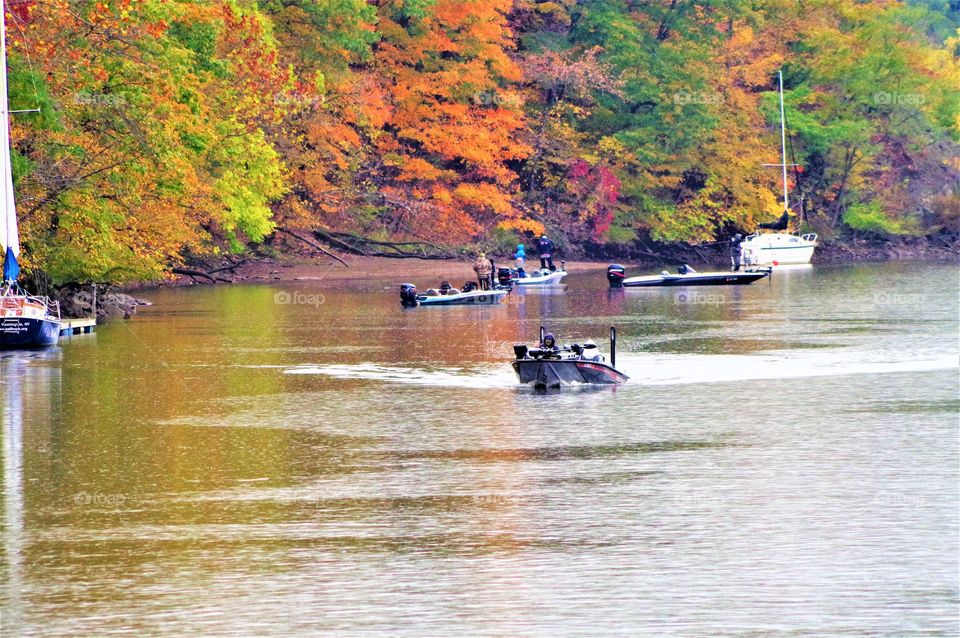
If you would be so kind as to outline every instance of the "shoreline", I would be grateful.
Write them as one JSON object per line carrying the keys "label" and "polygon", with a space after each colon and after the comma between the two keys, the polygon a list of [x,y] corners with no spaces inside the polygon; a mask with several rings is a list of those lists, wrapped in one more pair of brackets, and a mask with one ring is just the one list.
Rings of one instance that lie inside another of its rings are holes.
{"label": "shoreline", "polygon": [[[409,281],[416,283],[426,278],[448,279],[452,282],[474,280],[472,261],[455,259],[448,260],[340,255],[350,266],[345,266],[319,251],[299,250],[284,253],[277,257],[253,257],[230,271],[217,272],[218,281],[186,275],[178,275],[168,280],[135,283],[116,287],[120,291],[143,291],[157,288],[240,283],[254,283],[328,280],[341,281],[362,278],[396,278],[398,283]],[[907,238],[894,242],[878,242],[869,240],[831,241],[819,245],[812,261],[812,266],[891,262],[956,263],[960,260],[960,250],[947,242],[936,242],[927,238]],[[567,267],[571,272],[603,269],[611,263],[620,263],[632,269],[672,270],[685,260],[699,270],[705,267],[721,269],[730,267],[725,249],[698,250],[694,247],[675,246],[677,251],[657,259],[647,256],[595,256],[566,260]],[[495,260],[495,267],[514,264],[512,259]],[[538,260],[527,259],[528,271],[538,265]]]}
{"label": "shoreline", "polygon": [[[427,279],[435,278],[438,284],[443,278],[455,283],[475,280],[476,276],[472,269],[472,262],[455,260],[396,259],[380,257],[358,257],[348,260],[350,266],[346,267],[328,258],[290,257],[275,259],[264,259],[237,267],[235,275],[223,277],[224,281],[213,281],[181,275],[167,281],[137,283],[115,288],[118,292],[141,293],[160,288],[308,281],[333,281],[340,282],[366,278],[383,279],[392,277],[399,283],[410,282],[419,285],[435,285]],[[565,262],[570,273],[603,270],[611,263],[621,263],[631,270],[641,269],[659,272],[664,269],[675,270],[673,265],[654,264],[643,260],[607,260],[603,261],[574,260]],[[835,266],[847,264],[878,264],[894,262],[942,263],[956,263],[956,259],[906,257],[894,259],[866,258],[814,260],[812,266]],[[691,261],[691,265],[700,270],[707,268],[726,269],[729,264]]]}
{"label": "shoreline", "polygon": [[[343,256],[349,267],[345,266],[322,254],[316,252],[314,256],[300,255],[287,255],[277,258],[263,258],[250,261],[236,268],[234,274],[224,276],[225,281],[210,281],[203,278],[179,275],[167,281],[137,283],[116,288],[125,292],[142,292],[157,288],[281,282],[308,281],[346,281],[365,278],[396,278],[398,284],[408,281],[415,283],[426,278],[446,279],[452,282],[475,281],[476,275],[472,268],[472,261],[407,258],[403,259],[361,256]],[[567,268],[577,271],[605,269],[609,262],[581,260],[565,260]],[[513,260],[507,262],[495,261],[495,269],[506,263],[512,266]]]}
{"label": "shoreline", "polygon": [[[136,307],[151,303],[137,297],[157,289],[215,285],[308,282],[346,282],[363,279],[395,280],[395,284],[409,282],[425,289],[446,279],[455,285],[476,279],[471,260],[459,259],[448,260],[359,256],[341,256],[350,266],[345,266],[319,251],[291,252],[275,257],[250,257],[235,268],[218,272],[216,281],[197,276],[179,275],[167,280],[135,283],[121,286],[112,286],[103,291],[97,314],[99,319],[127,318],[136,313]],[[937,245],[930,241],[903,243],[885,246],[886,250],[878,250],[875,242],[854,241],[841,245],[826,241],[814,256],[812,266],[835,266],[849,264],[878,264],[894,262],[941,263],[958,264],[958,252],[949,244]],[[647,257],[625,259],[621,257],[565,260],[569,272],[602,271],[611,263],[620,263],[636,274],[643,272],[675,271],[682,258],[690,256],[688,263],[698,270],[726,270],[730,265],[723,251],[714,249],[709,251],[691,251],[658,259]],[[75,285],[62,289],[59,298],[66,317],[87,317],[92,311],[90,304],[91,296],[87,287]],[[495,266],[513,265],[513,260],[495,261]],[[527,259],[527,266],[537,266],[539,261]]]}

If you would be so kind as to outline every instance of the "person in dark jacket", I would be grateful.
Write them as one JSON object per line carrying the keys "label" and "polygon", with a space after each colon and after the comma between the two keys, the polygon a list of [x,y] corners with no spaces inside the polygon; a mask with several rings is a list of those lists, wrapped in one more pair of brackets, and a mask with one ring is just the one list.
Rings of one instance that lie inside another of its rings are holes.
{"label": "person in dark jacket", "polygon": [[540,349],[552,351],[558,351],[560,346],[557,346],[554,335],[551,333],[547,333],[544,337],[543,342]]}
{"label": "person in dark jacket", "polygon": [[743,239],[742,235],[737,233],[730,242],[730,252],[732,263],[732,268],[733,272],[738,272],[741,264],[741,257],[742,249],[741,244]]}
{"label": "person in dark jacket", "polygon": [[553,273],[556,269],[552,259],[552,255],[555,250],[553,242],[549,240],[544,233],[538,241],[536,245],[537,251],[540,257],[541,268],[548,268]]}

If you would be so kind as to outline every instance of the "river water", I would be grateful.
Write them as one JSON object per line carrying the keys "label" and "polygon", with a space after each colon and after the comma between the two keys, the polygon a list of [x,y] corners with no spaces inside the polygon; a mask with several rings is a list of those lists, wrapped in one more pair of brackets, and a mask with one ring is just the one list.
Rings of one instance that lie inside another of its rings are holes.
{"label": "river water", "polygon": [[[43,353],[2,353],[3,491],[2,636],[579,635],[731,636],[908,635],[953,636],[958,634],[958,411],[958,267],[893,264],[777,270],[772,279],[749,287],[608,291],[602,269],[573,274],[562,289],[511,294],[504,307],[400,309],[394,280],[321,281],[161,290],[144,293],[156,305]],[[565,340],[594,338],[604,347],[608,325],[620,328],[619,367],[632,377],[625,387],[540,393],[516,387],[508,362],[512,344],[534,339],[541,322]]]}

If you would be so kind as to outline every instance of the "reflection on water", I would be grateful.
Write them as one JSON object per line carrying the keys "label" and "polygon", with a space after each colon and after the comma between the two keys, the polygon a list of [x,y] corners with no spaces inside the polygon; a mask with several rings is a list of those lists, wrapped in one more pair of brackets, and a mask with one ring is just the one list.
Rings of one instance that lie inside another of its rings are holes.
{"label": "reflection on water", "polygon": [[[293,635],[385,633],[393,635],[515,634],[652,635],[951,635],[957,632],[958,557],[957,289],[927,281],[957,281],[956,267],[891,265],[778,270],[771,283],[725,290],[607,290],[602,270],[570,276],[560,294],[526,291],[501,308],[400,309],[392,280],[157,290],[144,314],[46,352],[0,354],[3,436],[3,635]],[[565,338],[602,340],[610,324],[620,327],[619,366],[632,377],[628,386],[541,394],[517,388],[508,364],[512,344],[532,340],[542,322]],[[279,291],[294,293],[322,304],[274,303]]]}

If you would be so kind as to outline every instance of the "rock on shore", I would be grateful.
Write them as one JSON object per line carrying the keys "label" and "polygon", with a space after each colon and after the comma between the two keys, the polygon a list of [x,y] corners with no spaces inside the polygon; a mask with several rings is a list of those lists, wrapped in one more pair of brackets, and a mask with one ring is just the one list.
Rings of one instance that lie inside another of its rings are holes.
{"label": "rock on shore", "polygon": [[95,296],[93,286],[68,286],[58,291],[55,297],[60,303],[62,317],[84,318],[92,316],[94,311],[94,301],[96,301],[96,319],[128,318],[135,313],[138,306],[151,305],[150,302],[123,293],[107,291],[98,288]]}

